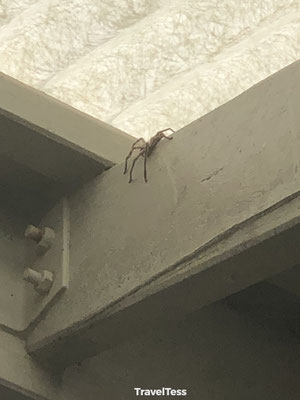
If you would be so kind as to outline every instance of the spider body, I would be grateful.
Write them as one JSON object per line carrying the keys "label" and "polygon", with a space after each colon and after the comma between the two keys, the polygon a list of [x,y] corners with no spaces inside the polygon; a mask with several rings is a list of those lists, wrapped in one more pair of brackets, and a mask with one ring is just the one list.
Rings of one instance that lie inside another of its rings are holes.
{"label": "spider body", "polygon": [[163,138],[170,140],[174,139],[165,135],[164,132],[170,130],[174,132],[172,128],[168,128],[157,132],[150,140],[146,142],[143,138],[139,138],[136,142],[134,142],[128,155],[126,158],[125,163],[124,174],[128,173],[127,172],[128,166],[128,161],[131,157],[135,149],[139,150],[138,154],[133,160],[129,175],[130,175],[129,182],[130,184],[133,180],[133,170],[136,162],[140,157],[144,157],[144,180],[147,184],[147,158],[150,156],[157,145]]}

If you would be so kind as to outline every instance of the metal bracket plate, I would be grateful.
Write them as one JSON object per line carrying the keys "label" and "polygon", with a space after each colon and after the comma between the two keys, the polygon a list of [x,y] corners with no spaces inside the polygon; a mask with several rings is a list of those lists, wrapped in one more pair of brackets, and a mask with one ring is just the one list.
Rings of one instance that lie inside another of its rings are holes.
{"label": "metal bracket plate", "polygon": [[40,316],[45,312],[68,287],[69,283],[69,258],[70,236],[70,219],[69,206],[67,198],[63,198],[52,210],[50,210],[42,220],[40,224],[41,227],[48,227],[53,229],[55,233],[55,239],[50,249],[42,255],[35,254],[33,263],[29,267],[39,272],[43,270],[47,270],[53,273],[54,277],[54,281],[50,291],[46,294],[38,294],[30,283],[24,282],[26,286],[25,292],[26,314],[26,328],[37,322]]}

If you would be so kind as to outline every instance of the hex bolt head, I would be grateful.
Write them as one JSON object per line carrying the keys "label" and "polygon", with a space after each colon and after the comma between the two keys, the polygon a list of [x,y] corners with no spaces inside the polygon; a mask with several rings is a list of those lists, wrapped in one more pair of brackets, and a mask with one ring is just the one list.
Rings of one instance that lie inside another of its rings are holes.
{"label": "hex bolt head", "polygon": [[25,238],[32,240],[38,243],[42,238],[43,236],[43,231],[42,229],[32,225],[28,225],[26,229],[24,234]]}
{"label": "hex bolt head", "polygon": [[41,239],[37,244],[37,252],[40,256],[41,255],[48,251],[51,247],[55,239],[55,233],[53,229],[46,227],[43,230],[43,234]]}
{"label": "hex bolt head", "polygon": [[23,278],[24,280],[32,284],[38,284],[41,280],[42,282],[42,275],[41,273],[34,270],[30,268],[28,268],[24,271]]}
{"label": "hex bolt head", "polygon": [[28,225],[25,231],[24,235],[25,237],[34,241],[37,243],[37,251],[38,255],[41,255],[48,251],[51,247],[53,243],[55,238],[55,234],[54,230],[48,227],[42,228],[37,227],[32,225]]}
{"label": "hex bolt head", "polygon": [[48,293],[52,286],[53,285],[54,277],[53,273],[47,270],[43,270],[40,272],[34,270],[30,268],[28,268],[24,271],[23,278],[24,280],[32,284],[33,284],[34,288],[37,292],[41,294],[45,294]]}

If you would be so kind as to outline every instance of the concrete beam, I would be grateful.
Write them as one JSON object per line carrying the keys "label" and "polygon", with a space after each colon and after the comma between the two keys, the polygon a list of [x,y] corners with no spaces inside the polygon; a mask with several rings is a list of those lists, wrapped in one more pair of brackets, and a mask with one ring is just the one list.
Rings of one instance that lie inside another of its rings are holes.
{"label": "concrete beam", "polygon": [[99,387],[92,381],[85,376],[80,375],[80,379],[78,379],[78,374],[67,371],[62,375],[56,372],[54,373],[43,367],[35,360],[29,356],[25,349],[24,341],[11,334],[0,330],[0,400],[67,400],[82,399],[85,393],[94,393],[93,398],[99,398]]}
{"label": "concrete beam", "polygon": [[299,297],[300,297],[300,265],[295,266],[295,267],[288,271],[286,271],[273,277],[269,282],[270,283],[283,289],[290,293]]}
{"label": "concrete beam", "polygon": [[[37,151],[35,146],[42,142],[42,138],[46,138],[45,142],[48,149],[52,142],[57,143],[67,151],[74,150],[78,153],[88,156],[90,163],[94,160],[103,163],[108,166],[111,166],[122,161],[127,148],[135,139],[129,135],[109,125],[63,103],[40,91],[26,85],[0,72],[0,115],[5,118],[14,121],[15,125],[19,124],[23,125],[24,133],[28,134],[25,128],[30,129],[31,140],[36,142],[30,142],[30,147]],[[58,157],[52,159],[49,168],[54,168]],[[39,157],[39,162],[45,162],[43,158],[48,156],[45,150],[43,157]],[[30,152],[29,147],[25,153],[23,148],[21,148],[22,154]],[[8,132],[1,133],[0,141],[4,135]],[[64,171],[60,171],[60,177]],[[38,157],[33,157],[33,161]],[[1,143],[1,147],[5,142]],[[17,148],[14,150],[21,150]]]}
{"label": "concrete beam", "polygon": [[14,336],[0,330],[0,395],[1,399],[14,399],[27,400],[31,399],[36,400],[52,400],[57,398],[60,390],[59,380],[39,365],[29,356],[25,349],[24,342]]}
{"label": "concrete beam", "polygon": [[48,203],[54,202],[63,194],[101,173],[106,169],[123,160],[129,146],[136,139],[57,100],[12,78],[0,73],[0,186],[1,196],[9,192],[10,202],[15,204],[16,209],[21,210],[32,219],[47,209]]}
{"label": "concrete beam", "polygon": [[123,175],[123,166],[118,166],[106,172],[86,185],[69,199],[71,210],[71,280],[69,289],[28,337],[27,349],[32,353],[62,366],[93,354],[145,329],[153,329],[156,322],[176,318],[291,267],[300,262],[300,249],[295,240],[299,236],[300,180],[300,116],[298,111],[300,95],[300,62],[293,64],[176,133],[173,141],[162,142],[148,161],[149,183],[145,184],[142,179],[142,163],[137,163],[134,182],[128,185],[128,177]]}

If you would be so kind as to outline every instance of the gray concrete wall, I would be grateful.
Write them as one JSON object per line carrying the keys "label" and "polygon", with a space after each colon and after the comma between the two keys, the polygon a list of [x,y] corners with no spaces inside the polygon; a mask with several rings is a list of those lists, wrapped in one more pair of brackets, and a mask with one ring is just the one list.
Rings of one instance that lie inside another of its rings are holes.
{"label": "gray concrete wall", "polygon": [[[149,161],[149,184],[143,184],[140,162],[135,171],[136,180],[130,186],[122,173],[123,166],[117,166],[85,186],[71,197],[71,285],[65,295],[48,313],[29,337],[29,349],[35,349],[72,333],[98,315],[106,317],[105,311],[111,306],[176,266],[184,257],[201,251],[210,241],[276,204],[299,194],[300,186],[299,164],[300,144],[300,123],[298,110],[300,70],[297,62],[241,96],[176,133],[172,142],[162,142]],[[247,398],[243,395],[247,389],[251,395],[264,399],[286,399],[285,395],[299,389],[295,376],[299,376],[298,359],[293,357],[299,349],[292,339],[247,323],[225,308],[216,308],[201,316],[200,322],[170,328],[159,336],[145,337],[109,351],[94,359],[86,362],[79,372],[69,370],[65,376],[65,399],[71,391],[79,398],[89,396],[120,399],[123,390],[130,390],[133,384],[145,385],[175,384],[182,378],[181,385],[190,385],[196,394],[221,400],[225,393],[228,398]],[[5,219],[9,213],[2,217],[1,278],[9,283],[2,292],[1,319],[23,314],[9,298],[14,282],[21,282],[22,263],[15,257],[13,244],[8,243],[11,228],[17,239],[18,255],[23,245],[19,242],[24,226],[24,220],[15,215],[7,228]],[[22,344],[12,345],[12,352],[20,346],[20,357],[13,358],[3,345],[0,376],[30,387],[31,378],[22,371],[32,371],[33,366]],[[88,355],[89,344],[103,339],[101,328],[97,334],[93,331],[84,351]],[[121,382],[111,393],[112,382]],[[35,379],[39,380],[40,369],[36,368]],[[111,344],[108,329],[106,346]],[[85,396],[85,392],[90,386],[95,388]],[[76,350],[72,343],[66,352]],[[41,381],[47,381],[48,374],[42,375]],[[13,361],[7,370],[6,359]],[[196,350],[199,358],[192,358]],[[149,369],[153,374],[149,383]],[[125,400],[131,395],[124,392]],[[293,233],[288,238],[299,237]],[[21,290],[18,294],[19,308]]]}
{"label": "gray concrete wall", "polygon": [[123,175],[123,165],[116,166],[85,186],[71,198],[71,258],[70,287],[60,302],[54,306],[29,337],[30,350],[41,347],[48,342],[70,332],[104,310],[176,266],[183,257],[200,251],[214,238],[299,191],[300,187],[299,155],[300,151],[300,115],[298,111],[300,87],[300,63],[298,62],[279,72],[221,107],[189,125],[174,135],[174,140],[162,142],[148,161],[149,181],[146,185],[142,179],[142,163],[137,163],[134,182],[128,185],[128,177]]}
{"label": "gray concrete wall", "polygon": [[[0,72],[0,115],[6,117],[31,129],[34,136],[38,131],[39,142],[46,138],[72,149],[83,155],[88,155],[91,166],[93,160],[110,165],[121,162],[124,155],[124,147],[133,142],[134,138],[127,134],[103,122],[77,110],[49,96],[42,92],[24,84]],[[34,150],[29,147],[27,151]],[[4,134],[1,131],[0,138]],[[52,167],[55,168],[55,161]],[[44,163],[43,157],[41,162]]]}
{"label": "gray concrete wall", "polygon": [[25,285],[22,278],[23,274],[29,254],[27,244],[24,240],[24,231],[26,227],[26,221],[23,215],[18,215],[14,209],[10,207],[10,199],[6,199],[2,192],[0,198],[0,287],[0,327],[5,326],[17,331],[23,329],[26,316],[26,307],[24,303],[25,293]]}
{"label": "gray concrete wall", "polygon": [[188,397],[177,397],[198,400],[297,400],[300,395],[300,384],[299,341],[283,332],[278,332],[265,326],[260,326],[220,302],[190,316],[187,320],[163,330],[159,329],[119,347],[112,349],[67,370],[64,377],[65,392],[70,391],[64,400],[83,400],[130,400],[150,397],[135,397],[133,387],[150,388],[170,387],[188,389]]}
{"label": "gray concrete wall", "polygon": [[[248,292],[247,299],[251,302],[252,290],[248,290],[234,296],[234,302],[221,301],[190,315],[185,319],[166,328],[158,327],[141,336],[68,368],[61,377],[53,375],[43,369],[26,354],[23,341],[0,331],[0,398],[4,400],[95,400],[131,400],[141,398],[134,395],[134,387],[148,388],[152,389],[164,387],[183,388],[188,390],[187,399],[227,400],[297,400],[300,394],[300,383],[299,340],[289,332],[287,324],[279,329],[274,328],[274,324],[265,317],[263,321],[242,309],[237,311],[231,307],[235,303],[239,304],[239,295],[244,299],[241,303],[246,304],[243,293]],[[269,300],[273,305],[274,295],[277,302],[282,300],[281,293],[277,289]],[[14,396],[15,388],[19,394]],[[289,299],[288,306],[292,304]]]}
{"label": "gray concrete wall", "polygon": [[59,379],[53,374],[41,367],[36,360],[34,360],[26,353],[24,341],[11,334],[5,332],[0,329],[0,399],[3,400],[56,400],[60,390]]}
{"label": "gray concrete wall", "polygon": [[[117,162],[121,162],[134,138],[54,99],[5,75],[0,73],[0,280],[2,284],[0,292],[0,325],[18,332],[24,330],[28,325],[28,318],[30,311],[22,275],[25,268],[31,266],[34,259],[29,257],[33,250],[32,244],[24,239],[24,231],[28,223],[38,224],[43,216],[63,194],[92,178]],[[112,158],[107,158],[109,153]]]}

